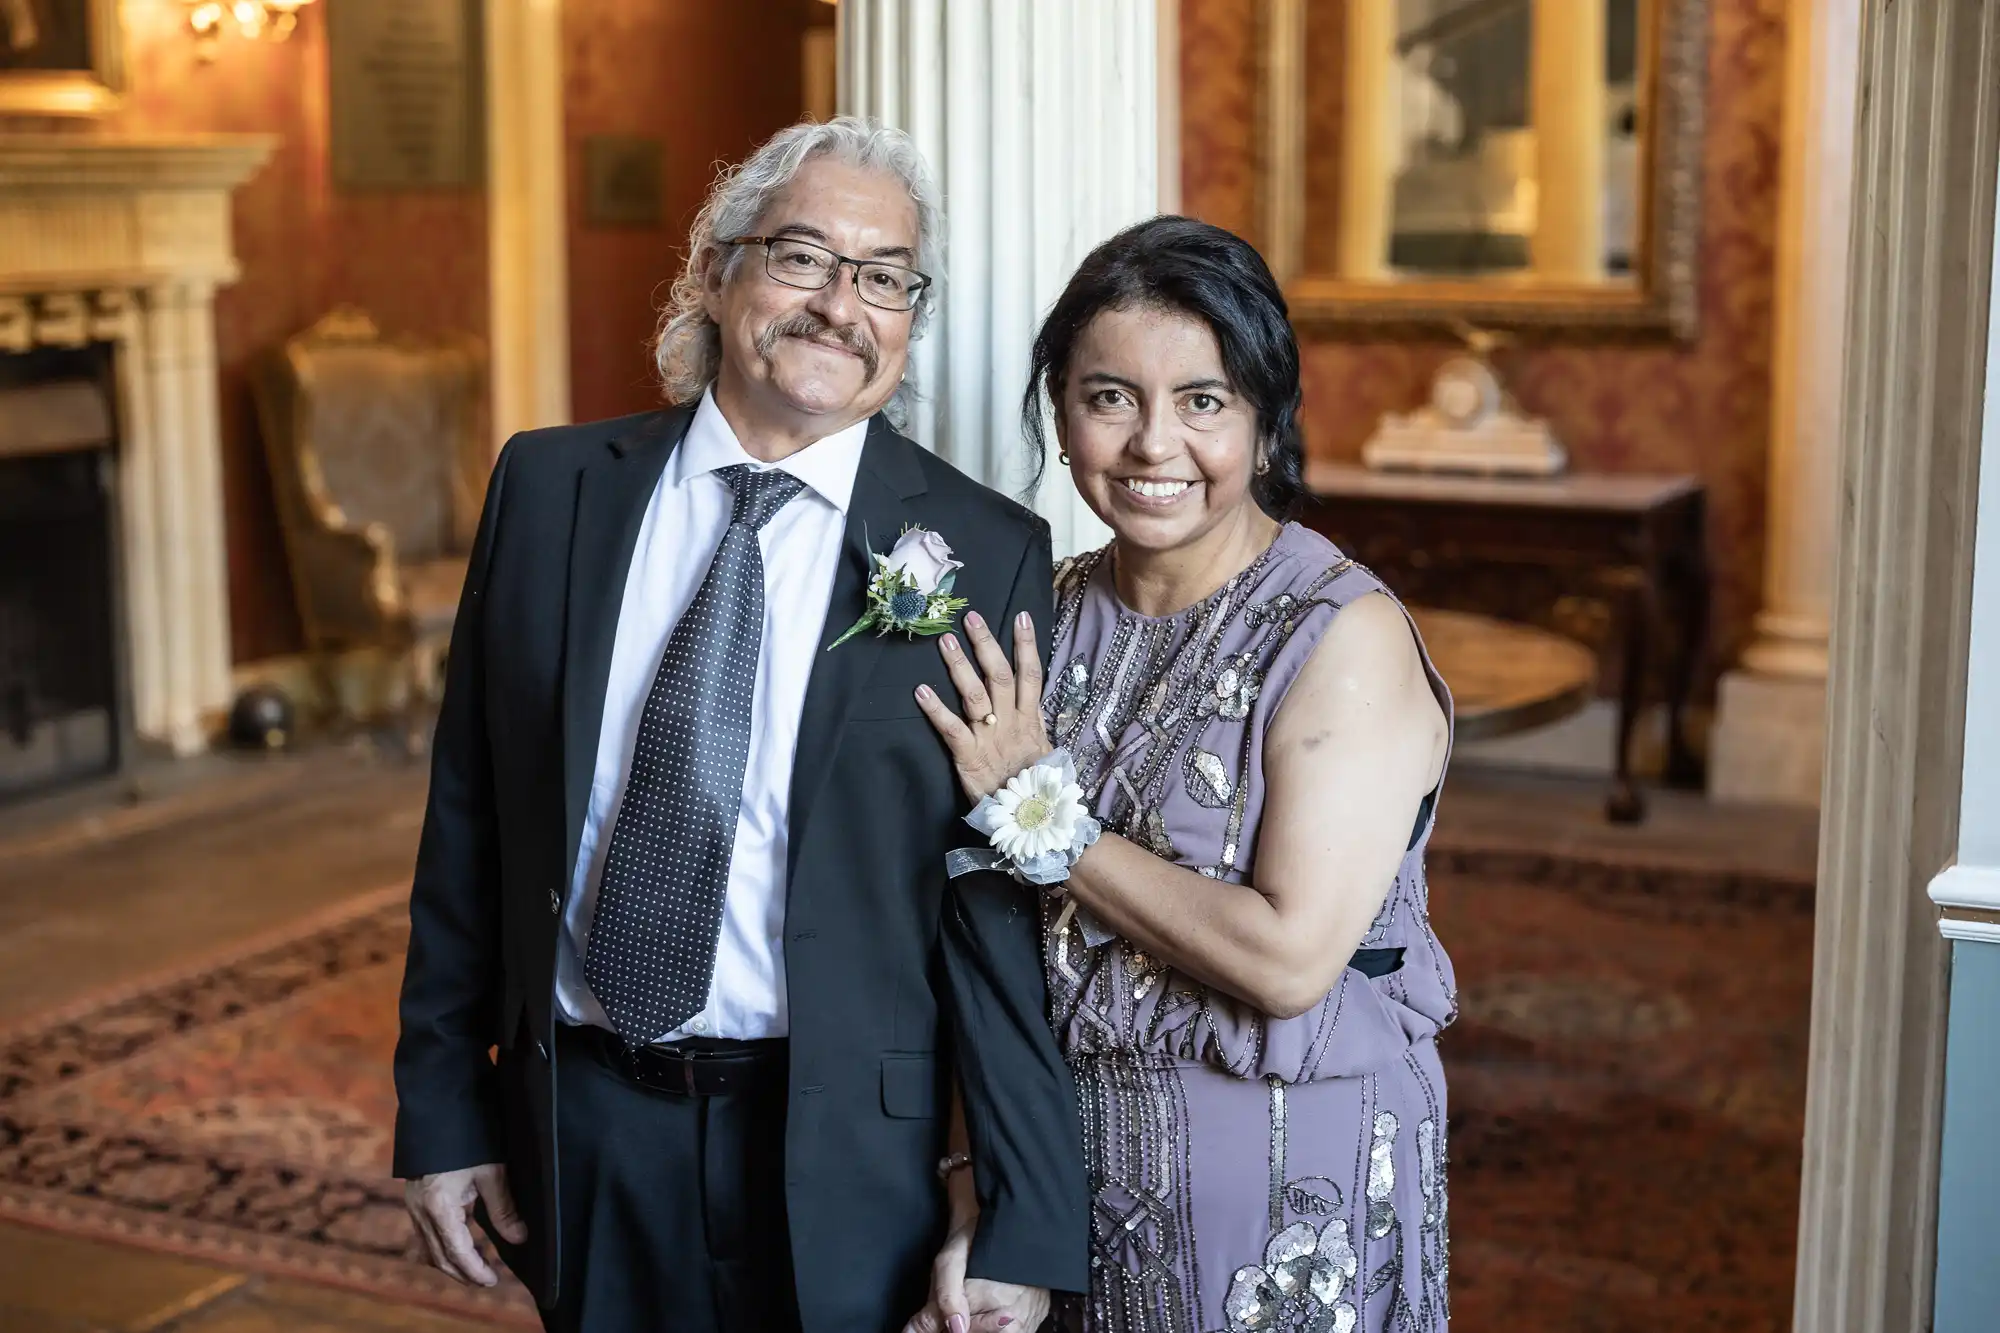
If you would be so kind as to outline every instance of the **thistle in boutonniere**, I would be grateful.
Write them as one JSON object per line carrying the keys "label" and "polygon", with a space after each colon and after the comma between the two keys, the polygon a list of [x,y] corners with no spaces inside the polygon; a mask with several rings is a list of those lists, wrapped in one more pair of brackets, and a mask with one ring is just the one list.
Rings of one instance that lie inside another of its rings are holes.
{"label": "thistle in boutonniere", "polygon": [[968,601],[951,595],[957,571],[964,565],[953,557],[952,548],[936,533],[918,526],[906,529],[888,555],[870,552],[874,568],[866,593],[866,609],[862,617],[829,646],[835,647],[867,629],[881,635],[900,631],[912,637],[940,635],[948,631]]}

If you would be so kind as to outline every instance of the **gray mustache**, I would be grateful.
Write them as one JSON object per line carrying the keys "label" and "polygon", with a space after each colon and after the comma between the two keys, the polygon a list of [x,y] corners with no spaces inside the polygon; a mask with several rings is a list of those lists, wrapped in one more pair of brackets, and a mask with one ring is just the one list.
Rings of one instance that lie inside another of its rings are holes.
{"label": "gray mustache", "polygon": [[872,383],[879,369],[879,353],[875,345],[859,325],[832,326],[811,312],[802,311],[774,322],[759,336],[757,347],[759,354],[766,359],[772,355],[780,339],[787,337],[797,337],[838,344],[856,355],[862,360],[864,368],[864,383]]}

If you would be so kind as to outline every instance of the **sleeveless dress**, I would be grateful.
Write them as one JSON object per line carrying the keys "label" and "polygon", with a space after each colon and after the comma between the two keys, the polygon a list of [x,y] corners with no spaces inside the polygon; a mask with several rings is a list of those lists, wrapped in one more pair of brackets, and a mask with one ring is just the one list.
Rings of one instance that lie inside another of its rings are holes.
{"label": "sleeveless dress", "polygon": [[[1423,862],[1436,792],[1425,803],[1393,887],[1361,947],[1401,951],[1402,967],[1374,979],[1351,966],[1320,1005],[1297,1018],[1273,1019],[1160,963],[1054,895],[1041,905],[1052,1022],[1076,1080],[1093,1195],[1091,1291],[1058,1311],[1067,1328],[1088,1333],[1435,1332],[1447,1329],[1446,1099],[1434,1037],[1456,1015],[1453,971],[1429,924]],[[1265,733],[1303,665],[1344,604],[1384,586],[1317,533],[1288,524],[1261,558],[1207,599],[1169,618],[1142,617],[1121,605],[1106,550],[1064,561],[1057,571],[1057,630],[1044,706],[1052,738],[1075,756],[1080,782],[1103,825],[1173,863],[1223,881],[1243,884],[1254,867],[1264,801]],[[1425,668],[1449,719],[1450,696],[1425,654]]]}

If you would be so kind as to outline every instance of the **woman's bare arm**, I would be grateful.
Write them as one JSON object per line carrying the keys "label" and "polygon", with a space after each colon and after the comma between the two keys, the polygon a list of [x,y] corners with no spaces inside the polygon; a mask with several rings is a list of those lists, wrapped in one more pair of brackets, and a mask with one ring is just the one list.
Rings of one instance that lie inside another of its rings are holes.
{"label": "woman's bare arm", "polygon": [[1074,867],[1067,890],[1102,923],[1165,962],[1274,1016],[1290,1017],[1312,1008],[1330,990],[1382,906],[1406,848],[1424,797],[1437,784],[1446,754],[1447,728],[1404,614],[1386,596],[1366,595],[1343,609],[1306,663],[1271,725],[1264,749],[1265,806],[1251,885],[1230,885],[1165,862],[1122,838],[1106,835]]}

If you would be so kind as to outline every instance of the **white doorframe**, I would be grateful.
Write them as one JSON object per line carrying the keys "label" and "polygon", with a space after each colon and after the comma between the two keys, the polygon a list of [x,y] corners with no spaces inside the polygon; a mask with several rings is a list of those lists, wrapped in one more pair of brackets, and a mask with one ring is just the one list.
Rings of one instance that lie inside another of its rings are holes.
{"label": "white doorframe", "polygon": [[1931,1326],[1943,1071],[1946,956],[1925,886],[1953,854],[1958,834],[1974,542],[1973,500],[1981,442],[1996,176],[2000,174],[2000,0],[1955,0],[1948,4],[1866,4],[1862,21],[1840,471],[1810,1047],[1794,1316],[1795,1333],[1907,1333]]}
{"label": "white doorframe", "polygon": [[517,431],[571,420],[566,173],[563,101],[561,0],[489,0],[485,7],[485,89],[489,270],[489,378],[494,449]]}

